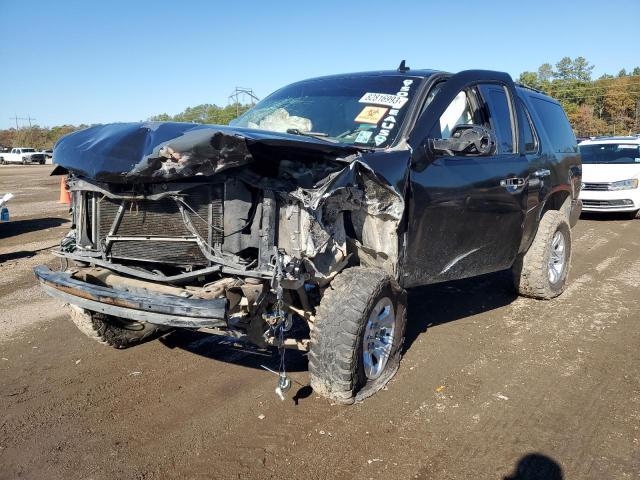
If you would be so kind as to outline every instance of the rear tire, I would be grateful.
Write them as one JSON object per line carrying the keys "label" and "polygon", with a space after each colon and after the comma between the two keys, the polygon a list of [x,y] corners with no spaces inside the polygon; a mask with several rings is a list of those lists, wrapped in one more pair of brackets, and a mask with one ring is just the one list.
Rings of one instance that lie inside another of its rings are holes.
{"label": "rear tire", "polygon": [[406,293],[391,276],[379,269],[360,267],[352,267],[338,274],[326,290],[318,307],[315,322],[311,332],[311,345],[308,357],[311,386],[318,393],[338,403],[350,404],[371,396],[386,385],[398,369],[406,324]]}
{"label": "rear tire", "polygon": [[558,296],[565,290],[571,263],[571,230],[566,216],[558,211],[550,210],[545,212],[541,220],[534,240],[528,251],[524,255],[517,258],[512,270],[515,287],[519,294],[524,296],[541,299],[550,299]]}
{"label": "rear tire", "polygon": [[92,339],[102,344],[111,346],[118,349],[129,348],[153,339],[169,331],[169,329],[152,324],[132,321],[88,311],[75,306],[70,306],[69,313],[71,319],[80,331]]}

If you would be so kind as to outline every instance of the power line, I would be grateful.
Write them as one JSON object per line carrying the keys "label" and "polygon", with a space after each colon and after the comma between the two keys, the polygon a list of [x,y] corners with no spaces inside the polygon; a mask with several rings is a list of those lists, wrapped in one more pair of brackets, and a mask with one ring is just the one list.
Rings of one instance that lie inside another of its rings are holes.
{"label": "power line", "polygon": [[36,119],[32,117],[29,115],[26,117],[18,117],[17,114],[13,114],[15,115],[9,119],[15,120],[16,128],[16,132],[20,132],[20,128],[18,123],[19,119],[21,121],[28,121],[29,125],[28,134],[26,135],[25,136],[23,140],[27,140],[27,136],[30,144],[32,140],[33,127],[32,120],[34,123]]}
{"label": "power line", "polygon": [[9,117],[10,120],[15,120],[17,130],[20,128],[18,124],[18,120],[24,121],[28,121],[29,122],[29,126],[30,130],[33,127],[31,122],[37,120],[29,115],[26,117],[19,117],[16,115],[12,116],[14,117]]}

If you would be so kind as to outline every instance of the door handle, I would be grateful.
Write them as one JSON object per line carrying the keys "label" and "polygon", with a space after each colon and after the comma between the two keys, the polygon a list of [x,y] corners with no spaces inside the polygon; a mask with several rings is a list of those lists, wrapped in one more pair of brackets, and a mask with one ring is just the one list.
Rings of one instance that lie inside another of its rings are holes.
{"label": "door handle", "polygon": [[508,178],[500,180],[500,185],[507,188],[512,187],[520,187],[526,184],[526,180],[523,178],[511,177],[513,178]]}
{"label": "door handle", "polygon": [[541,178],[546,177],[551,175],[551,171],[548,169],[540,169],[534,172],[534,176]]}

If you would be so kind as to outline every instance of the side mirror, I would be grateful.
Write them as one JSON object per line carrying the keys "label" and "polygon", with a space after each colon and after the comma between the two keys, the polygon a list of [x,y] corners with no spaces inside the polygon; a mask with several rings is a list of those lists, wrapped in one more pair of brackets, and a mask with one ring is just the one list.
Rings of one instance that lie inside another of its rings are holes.
{"label": "side mirror", "polygon": [[434,139],[428,139],[426,144],[427,154],[435,156],[444,154],[451,156],[459,155],[468,156],[489,156],[495,154],[497,147],[497,142],[495,134],[491,129],[478,125],[456,125],[453,130],[450,138],[444,139],[432,138]]}

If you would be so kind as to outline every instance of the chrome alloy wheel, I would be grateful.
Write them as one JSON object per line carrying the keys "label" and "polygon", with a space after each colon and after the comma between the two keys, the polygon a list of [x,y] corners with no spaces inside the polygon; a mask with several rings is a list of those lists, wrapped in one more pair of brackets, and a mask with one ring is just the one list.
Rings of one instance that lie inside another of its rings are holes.
{"label": "chrome alloy wheel", "polygon": [[380,376],[384,370],[391,353],[396,325],[395,313],[393,304],[390,298],[384,297],[377,302],[370,315],[365,328],[363,343],[363,353],[364,369],[366,377],[370,380],[374,380]]}
{"label": "chrome alloy wheel", "polygon": [[566,241],[562,231],[556,231],[552,239],[551,250],[548,263],[548,273],[549,281],[553,284],[557,283],[562,277],[565,268],[566,260]]}

